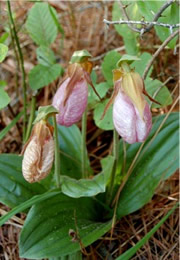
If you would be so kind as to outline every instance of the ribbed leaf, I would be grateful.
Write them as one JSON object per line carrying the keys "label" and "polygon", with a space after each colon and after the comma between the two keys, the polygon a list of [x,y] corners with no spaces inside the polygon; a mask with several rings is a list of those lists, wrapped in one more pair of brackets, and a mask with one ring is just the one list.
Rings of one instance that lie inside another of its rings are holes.
{"label": "ribbed leaf", "polygon": [[61,186],[62,192],[67,195],[74,198],[87,197],[94,196],[98,194],[99,193],[105,192],[107,182],[112,171],[113,164],[115,159],[111,156],[107,156],[109,157],[105,158],[101,161],[102,165],[102,172],[98,174],[94,177],[91,179],[83,179],[77,180],[70,178],[66,176],[61,176],[62,183]]}
{"label": "ribbed leaf", "polygon": [[79,241],[73,243],[72,238],[69,234],[70,229],[74,230],[76,233],[78,229],[78,237],[84,246],[89,245],[105,233],[111,227],[111,222],[101,223],[96,220],[97,212],[92,199],[87,198],[75,199],[70,198],[63,194],[59,194],[32,207],[27,216],[20,238],[20,255],[22,258],[35,259],[64,256],[68,254],[72,254],[80,249]]}
{"label": "ribbed leaf", "polygon": [[16,206],[25,201],[29,199],[33,196],[37,194],[40,194],[46,191],[44,187],[38,183],[34,184],[30,184],[26,181],[24,179],[22,175],[22,157],[17,155],[9,154],[1,154],[0,157],[0,180],[1,178],[0,185],[0,202],[4,203],[4,204],[9,206],[12,207]]}
{"label": "ribbed leaf", "polygon": [[48,66],[53,66],[51,65],[55,64],[56,60],[54,53],[49,47],[43,46],[41,46],[37,48],[36,51],[38,62],[43,65]]}
{"label": "ribbed leaf", "polygon": [[[82,141],[81,133],[79,129],[76,125],[72,125],[71,127],[66,127],[58,125],[58,133],[60,149],[61,174],[64,175],[78,179],[81,178],[82,173],[81,160],[81,139]],[[92,172],[89,161],[88,155],[87,154],[86,165],[87,175],[90,175]]]}
{"label": "ribbed leaf", "polygon": [[1,217],[0,218],[0,226],[1,226],[13,216],[29,208],[33,205],[49,198],[50,198],[55,195],[60,193],[60,191],[56,191],[55,190],[48,192],[38,195],[36,195],[17,206],[15,207],[6,214]]}
{"label": "ribbed leaf", "polygon": [[[28,18],[26,23],[26,27],[32,39],[39,45],[50,45],[55,39],[57,35],[57,28],[55,24],[51,14],[49,10],[48,5],[47,3],[41,3],[43,2],[39,3],[35,3],[31,9],[28,15]],[[53,11],[55,12],[54,8]]]}
{"label": "ribbed leaf", "polygon": [[34,90],[36,90],[45,86],[54,81],[57,77],[61,76],[63,71],[62,67],[58,64],[56,64],[49,66],[45,66],[41,64],[40,64],[38,65],[37,65],[30,71],[29,76],[29,81],[30,87]]}
{"label": "ribbed leaf", "polygon": [[65,256],[59,257],[54,257],[48,259],[50,260],[82,260],[82,255],[81,251],[78,251],[78,252],[71,254],[69,254]]}
{"label": "ribbed leaf", "polygon": [[[175,172],[178,167],[178,139],[179,117],[179,113],[172,113],[165,122],[159,133],[151,143],[151,139],[162,122],[166,115],[155,117],[154,122],[153,128],[147,141],[146,142],[144,147],[130,177],[121,193],[118,205],[117,211],[119,217],[129,214],[137,210],[147,203],[152,197],[160,181],[168,177]],[[126,169],[126,173],[132,161],[135,156],[140,145],[136,143],[137,144],[131,145],[127,145]],[[124,153],[120,152],[120,160],[123,160],[123,154]],[[121,147],[120,151],[122,151],[122,142]]]}

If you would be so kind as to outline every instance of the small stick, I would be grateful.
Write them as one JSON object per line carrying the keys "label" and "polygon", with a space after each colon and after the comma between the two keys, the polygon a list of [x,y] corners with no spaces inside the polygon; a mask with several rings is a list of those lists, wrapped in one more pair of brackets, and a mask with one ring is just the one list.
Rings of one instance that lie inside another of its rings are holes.
{"label": "small stick", "polygon": [[[160,26],[165,27],[171,29],[175,28],[180,27],[180,24],[168,24],[156,22],[152,21],[153,22],[143,21],[136,21],[132,20],[124,21],[126,20],[113,21],[109,21],[105,19],[104,18],[103,22],[109,25],[112,24],[120,25],[121,24],[125,24],[130,25],[134,24],[141,25],[149,25],[150,28],[150,25],[152,29],[153,26]],[[141,30],[143,29],[143,33],[145,33],[146,32],[148,27],[146,28],[138,29],[138,33],[139,32],[142,34]]]}
{"label": "small stick", "polygon": [[159,54],[172,39],[178,35],[179,31],[180,30],[177,30],[169,36],[162,44],[153,55],[151,59],[147,65],[144,71],[143,76],[142,75],[143,81],[147,76],[148,72],[154,61]]}
{"label": "small stick", "polygon": [[[172,29],[180,26],[179,24],[175,24],[175,25],[160,23],[156,22],[164,11],[166,9],[174,2],[176,1],[174,0],[170,0],[164,3],[158,11],[154,16],[154,18],[152,22],[136,21],[131,21],[126,11],[126,7],[129,5],[126,5],[124,6],[121,0],[118,1],[121,9],[124,16],[127,21],[121,21],[123,20],[117,21],[111,21],[111,22],[104,19],[104,22],[107,24],[127,24],[131,30],[136,32],[140,33],[141,36],[145,33],[150,31],[154,25],[162,26],[164,27],[168,27],[172,34]],[[145,28],[138,28],[133,26],[133,24],[140,24],[148,26]]]}

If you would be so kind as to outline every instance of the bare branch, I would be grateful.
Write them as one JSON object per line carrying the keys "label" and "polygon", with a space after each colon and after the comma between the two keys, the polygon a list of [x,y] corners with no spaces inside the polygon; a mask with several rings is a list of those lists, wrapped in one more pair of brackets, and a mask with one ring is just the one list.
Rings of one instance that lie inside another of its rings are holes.
{"label": "bare branch", "polygon": [[[126,20],[113,21],[109,21],[105,19],[103,21],[107,24],[127,24],[130,28],[132,30],[136,32],[140,33],[141,36],[145,33],[150,31],[151,30],[153,26],[160,26],[164,27],[169,28],[171,33],[173,32],[173,28],[176,28],[180,26],[180,24],[168,24],[156,22],[164,11],[166,9],[174,2],[176,1],[174,0],[170,0],[163,4],[159,10],[154,16],[154,17],[153,21],[149,22],[145,21],[134,21],[130,20],[128,15],[126,11],[126,7],[128,6],[124,6],[121,0],[119,0],[119,4],[123,14]],[[138,28],[133,26],[133,24],[140,24],[146,26],[146,28]]]}
{"label": "bare branch", "polygon": [[137,24],[146,25],[144,26],[150,25],[146,28],[139,29],[139,32],[142,34],[141,30],[143,29],[143,33],[147,32],[147,28],[151,25],[152,25],[151,29],[154,26],[160,26],[165,27],[171,29],[175,28],[180,27],[180,24],[168,24],[156,22],[140,21],[132,21],[130,20],[126,21],[122,20],[116,21],[109,21],[105,19],[104,18],[103,22],[109,25],[110,24],[125,24],[129,25],[133,24]]}
{"label": "bare branch", "polygon": [[[162,5],[158,12],[156,13],[154,17],[153,22],[156,22],[159,18],[165,9],[169,7],[173,2],[176,2],[173,0],[169,0],[171,1],[168,1]],[[153,26],[153,24],[150,24],[145,30],[145,32],[147,32],[151,30]]]}
{"label": "bare branch", "polygon": [[143,74],[143,77],[141,78],[145,79],[147,75],[149,70],[153,63],[155,59],[159,54],[165,47],[174,37],[178,35],[179,31],[180,30],[177,30],[169,36],[162,44],[153,55],[151,59],[147,65]]}
{"label": "bare branch", "polygon": [[[124,7],[122,3],[121,0],[119,2],[120,7],[125,18],[126,19],[129,21],[130,20],[127,13],[125,9],[126,7],[125,5]],[[131,29],[132,30],[136,32],[139,32],[140,34],[140,29],[133,27],[132,24],[128,24],[128,25]],[[102,20],[105,22],[104,20],[106,19]]]}

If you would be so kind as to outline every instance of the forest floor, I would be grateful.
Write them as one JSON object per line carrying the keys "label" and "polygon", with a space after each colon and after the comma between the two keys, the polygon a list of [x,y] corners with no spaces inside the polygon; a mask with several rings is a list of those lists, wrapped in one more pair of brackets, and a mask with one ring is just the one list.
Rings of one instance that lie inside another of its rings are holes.
{"label": "forest floor", "polygon": [[[102,82],[101,64],[106,53],[111,50],[116,49],[121,54],[125,54],[122,37],[116,32],[113,26],[107,27],[103,22],[103,18],[111,19],[112,2],[100,1],[49,1],[58,13],[61,24],[65,31],[64,47],[60,50],[61,42],[60,34],[52,47],[61,65],[62,65],[65,69],[72,54],[75,50],[86,49],[91,53],[94,58],[94,64],[98,77],[98,81]],[[129,248],[136,244],[148,231],[150,231],[177,201],[179,196],[179,174],[177,172],[169,179],[161,183],[151,201],[140,210],[123,218],[116,223],[112,237],[108,233],[86,249],[88,256],[83,255],[87,259],[114,259]],[[132,259],[135,260],[143,260],[147,259],[158,260],[179,260],[178,239],[178,210],[176,210],[142,248],[138,252]],[[9,124],[14,116],[22,109],[23,103],[21,90],[17,86],[21,86],[21,74],[17,68],[17,62],[14,53],[12,43],[6,59],[1,65],[0,72],[0,77],[8,82],[7,91],[12,101],[10,106],[0,112],[0,131]],[[34,2],[12,1],[12,8],[16,18],[15,20],[18,30],[18,34],[25,61],[25,69],[27,74],[37,63],[36,56],[36,46],[28,35],[24,27],[28,11]],[[25,219],[25,214],[19,214],[7,222],[0,230],[0,260],[16,260],[20,259],[18,249],[18,237]],[[169,74],[172,78],[166,85],[172,93],[172,91],[177,83],[178,79],[178,66],[177,55],[173,55],[173,50],[167,48],[158,56],[158,63],[154,62],[153,78],[157,78],[164,82],[167,78]],[[90,157],[93,169],[98,169],[99,165],[99,159],[110,151],[112,144],[112,131],[101,132],[92,142],[88,142],[90,140],[91,134],[96,128],[90,111],[88,117],[88,122],[87,126],[88,130],[87,140],[89,154],[93,154],[96,156]],[[13,153],[20,154],[22,147],[21,137],[22,135],[22,122],[20,121],[3,139],[0,144],[0,153]],[[57,80],[40,91],[37,100],[37,106],[51,104],[52,98],[57,89],[58,81]],[[143,50],[153,54],[157,46],[161,44],[155,35],[154,30],[153,29],[139,40]],[[0,5],[0,36],[8,26],[8,18],[6,8],[6,2],[1,2]],[[153,110],[154,115],[167,113],[170,107]],[[1,205],[0,212],[2,215],[10,209],[8,207]],[[173,100],[178,96],[178,90],[173,95]],[[103,145],[103,141],[106,137],[106,145]],[[178,111],[178,106],[175,106],[174,111]],[[179,50],[179,44],[176,49]],[[31,96],[29,95],[28,102]]]}

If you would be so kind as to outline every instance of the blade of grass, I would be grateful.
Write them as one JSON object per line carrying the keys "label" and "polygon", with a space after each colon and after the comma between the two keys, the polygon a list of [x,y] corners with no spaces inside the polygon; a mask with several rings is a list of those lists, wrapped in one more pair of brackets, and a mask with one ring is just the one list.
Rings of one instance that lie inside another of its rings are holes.
{"label": "blade of grass", "polygon": [[60,24],[56,16],[53,11],[52,7],[49,5],[48,4],[49,10],[51,15],[58,30],[62,35],[64,38],[64,30]]}
{"label": "blade of grass", "polygon": [[64,30],[60,24],[54,12],[53,11],[52,7],[49,5],[51,4],[48,5],[50,13],[59,32],[62,36],[61,42],[60,46],[62,50],[64,46],[64,40],[65,34]]}
{"label": "blade of grass", "polygon": [[30,207],[36,203],[40,202],[51,197],[60,193],[60,191],[51,191],[53,192],[48,192],[40,195],[36,195],[34,196],[30,199],[26,201],[15,207],[5,215],[0,218],[0,226],[1,226],[8,220],[13,216],[18,213],[21,212]]}
{"label": "blade of grass", "polygon": [[156,225],[139,241],[136,245],[129,249],[124,253],[117,258],[115,259],[118,260],[128,260],[132,258],[133,256],[151,237],[160,227],[168,218],[174,211],[178,206],[179,204],[178,202]]}
{"label": "blade of grass", "polygon": [[20,60],[20,64],[22,73],[22,77],[23,93],[24,111],[23,126],[23,142],[25,139],[26,130],[27,114],[27,96],[26,92],[27,88],[26,83],[26,75],[24,67],[24,60],[20,45],[19,40],[16,29],[12,13],[11,8],[10,1],[8,0],[7,3],[9,17],[12,27],[12,29],[14,37],[17,47],[18,52],[19,54]]}
{"label": "blade of grass", "polygon": [[8,124],[9,125],[5,127],[0,133],[0,140],[7,134],[14,125],[16,125],[16,124],[22,116],[24,114],[24,110],[23,110],[10,122],[12,123]]}

